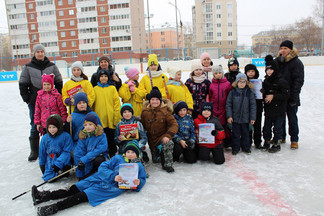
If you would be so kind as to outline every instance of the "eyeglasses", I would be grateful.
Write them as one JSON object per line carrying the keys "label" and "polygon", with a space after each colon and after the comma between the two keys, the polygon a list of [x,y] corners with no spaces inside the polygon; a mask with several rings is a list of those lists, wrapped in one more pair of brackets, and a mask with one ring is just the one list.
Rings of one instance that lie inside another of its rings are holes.
{"label": "eyeglasses", "polygon": [[245,80],[242,80],[238,81],[238,83],[245,84],[247,82]]}

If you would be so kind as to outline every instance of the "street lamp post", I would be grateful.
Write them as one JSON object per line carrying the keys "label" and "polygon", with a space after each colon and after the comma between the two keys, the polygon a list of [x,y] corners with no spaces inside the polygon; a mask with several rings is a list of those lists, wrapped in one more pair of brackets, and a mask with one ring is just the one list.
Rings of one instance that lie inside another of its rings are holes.
{"label": "street lamp post", "polygon": [[182,26],[182,24],[181,13],[177,6],[177,0],[175,0],[175,4],[174,4],[170,2],[168,3],[171,5],[175,7],[176,13],[176,22],[177,38],[177,44],[178,58],[179,60],[179,41],[178,30],[178,26],[177,13],[178,11],[180,16],[180,20],[181,36],[181,51],[183,59],[184,59],[183,48],[183,44],[182,29],[183,24]]}
{"label": "street lamp post", "polygon": [[149,37],[149,42],[148,40],[149,44],[149,54],[151,54],[151,39],[150,24],[150,19],[151,17],[152,19],[153,15],[149,14],[149,0],[147,0],[147,17],[144,17],[148,19],[148,23]]}

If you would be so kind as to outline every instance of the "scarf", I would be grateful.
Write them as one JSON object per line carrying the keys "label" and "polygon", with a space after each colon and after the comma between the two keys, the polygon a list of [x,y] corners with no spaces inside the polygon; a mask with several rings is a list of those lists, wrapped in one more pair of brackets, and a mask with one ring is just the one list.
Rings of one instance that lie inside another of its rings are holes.
{"label": "scarf", "polygon": [[125,161],[125,162],[130,163],[134,163],[141,162],[141,160],[137,157],[134,159],[128,159],[125,154],[125,153],[122,155]]}
{"label": "scarf", "polygon": [[97,131],[98,127],[96,127],[94,131],[90,132],[88,132],[84,129],[83,128],[82,132],[86,137],[91,137],[95,135]]}
{"label": "scarf", "polygon": [[205,79],[206,81],[206,76],[207,75],[203,74],[202,75],[198,77],[196,76],[192,76],[194,82],[196,83],[200,83],[204,82]]}
{"label": "scarf", "polygon": [[81,77],[75,77],[72,72],[71,76],[71,80],[76,81],[74,82],[79,82],[83,80],[84,79],[80,76]]}
{"label": "scarf", "polygon": [[114,81],[109,81],[105,84],[103,84],[99,82],[98,81],[97,85],[103,88],[106,87],[111,86],[109,85],[114,85]]}
{"label": "scarf", "polygon": [[[159,77],[162,73],[162,71],[151,71],[151,74],[153,78],[155,77]],[[150,78],[149,71],[146,71],[147,76],[149,76]]]}
{"label": "scarf", "polygon": [[176,81],[172,79],[169,79],[167,83],[167,85],[172,85],[181,86],[182,84],[182,82],[180,81]]}

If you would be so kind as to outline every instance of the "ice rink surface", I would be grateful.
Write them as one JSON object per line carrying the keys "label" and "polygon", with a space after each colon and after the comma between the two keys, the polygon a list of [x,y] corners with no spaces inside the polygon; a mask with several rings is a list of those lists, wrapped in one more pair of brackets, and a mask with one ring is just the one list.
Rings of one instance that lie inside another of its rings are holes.
{"label": "ice rink surface", "polygon": [[[251,156],[241,153],[233,157],[230,151],[225,151],[226,159],[225,164],[219,166],[209,162],[198,162],[192,165],[183,163],[174,163],[175,173],[169,174],[162,170],[160,164],[147,164],[146,169],[150,175],[144,188],[138,193],[127,192],[116,198],[105,202],[97,207],[92,207],[88,202],[60,212],[56,215],[84,216],[89,215],[164,215],[176,216],[183,215],[189,216],[204,215],[310,215],[315,216],[324,215],[324,142],[324,66],[306,66],[305,71],[305,83],[302,89],[301,98],[302,105],[298,110],[300,133],[299,150],[290,150],[289,136],[286,144],[282,144],[280,153],[272,154],[258,150],[253,147]],[[27,215],[36,215],[36,209],[33,205],[30,193],[12,201],[12,197],[30,189],[32,185],[42,183],[41,172],[37,162],[28,162],[29,148],[28,138],[29,134],[29,121],[27,105],[21,99],[17,83],[0,83],[0,147],[0,216]],[[67,179],[62,179],[54,183],[44,185],[39,189],[56,189],[70,186],[78,180],[74,177]],[[190,73],[183,73],[184,82]],[[126,80],[125,76],[121,76],[122,80]],[[263,73],[260,68],[261,78]]]}

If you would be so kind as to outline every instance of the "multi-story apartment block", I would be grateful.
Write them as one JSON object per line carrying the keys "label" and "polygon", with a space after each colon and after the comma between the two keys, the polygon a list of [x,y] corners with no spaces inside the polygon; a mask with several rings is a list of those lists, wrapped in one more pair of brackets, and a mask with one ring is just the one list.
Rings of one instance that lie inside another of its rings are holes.
{"label": "multi-story apartment block", "polygon": [[195,4],[192,8],[193,30],[193,39],[197,48],[200,48],[200,52],[205,51],[209,52],[214,58],[224,55],[233,53],[237,46],[237,5],[236,0],[196,0]]}
{"label": "multi-story apartment block", "polygon": [[76,60],[80,60],[86,62],[94,62],[94,59],[104,54],[109,56],[113,52],[113,58],[119,62],[127,61],[129,64],[129,59],[135,62],[144,57],[141,49],[145,50],[145,33],[144,6],[143,0],[36,0],[6,0],[9,31],[11,38],[12,48],[12,52],[15,57],[19,59],[19,64],[22,65],[29,61],[33,53],[33,46],[40,43],[44,45],[46,49],[46,55],[52,58],[65,60],[70,63]]}

